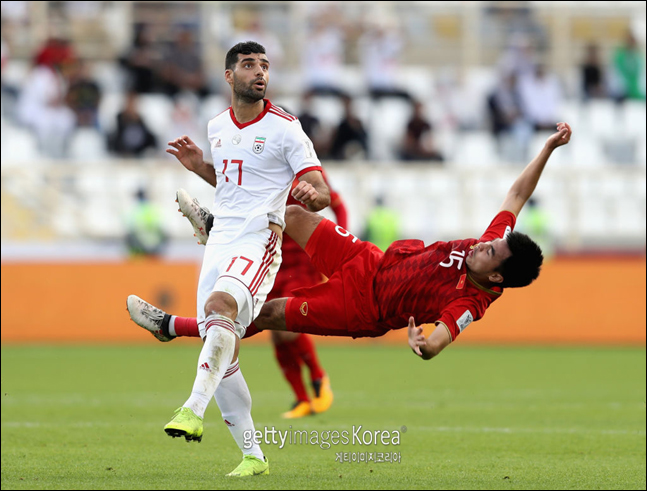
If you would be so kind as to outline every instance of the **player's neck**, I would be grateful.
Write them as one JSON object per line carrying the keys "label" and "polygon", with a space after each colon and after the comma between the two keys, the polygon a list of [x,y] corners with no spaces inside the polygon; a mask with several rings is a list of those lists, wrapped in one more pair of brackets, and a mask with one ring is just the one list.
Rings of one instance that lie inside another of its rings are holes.
{"label": "player's neck", "polygon": [[484,289],[490,290],[497,285],[497,284],[490,281],[488,276],[478,274],[468,268],[468,276],[471,281],[478,286]]}
{"label": "player's neck", "polygon": [[237,122],[243,124],[252,121],[258,117],[262,113],[265,108],[265,100],[263,99],[250,103],[242,100],[234,96],[232,99],[232,109]]}

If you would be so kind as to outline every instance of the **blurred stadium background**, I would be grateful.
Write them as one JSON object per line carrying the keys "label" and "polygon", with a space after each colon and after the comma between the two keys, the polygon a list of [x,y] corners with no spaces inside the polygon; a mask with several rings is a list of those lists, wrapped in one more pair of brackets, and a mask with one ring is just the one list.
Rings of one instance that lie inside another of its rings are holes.
{"label": "blurred stadium background", "polygon": [[[306,121],[334,188],[341,193],[349,212],[350,231],[363,236],[378,201],[397,216],[397,236],[431,241],[476,236],[486,227],[515,177],[539,149],[556,121],[568,121],[575,131],[571,144],[555,153],[536,191],[537,206],[521,214],[520,226],[543,242],[550,256],[541,280],[519,295],[511,291],[464,340],[500,342],[604,342],[645,344],[645,237],[646,225],[645,2],[636,2],[86,2],[17,2],[2,3],[2,342],[107,339],[149,340],[129,324],[124,308],[127,293],[135,293],[181,315],[193,315],[195,289],[202,251],[171,200],[182,186],[208,207],[213,198],[210,188],[164,153],[167,140],[188,133],[207,151],[206,122],[229,105],[229,90],[223,79],[225,52],[239,40],[256,39],[267,47],[272,66],[268,98]],[[133,255],[127,240],[139,220],[157,222],[163,231],[158,255]],[[52,316],[24,318],[35,301]],[[144,220],[135,210],[138,194],[149,198]],[[79,307],[74,317],[65,312],[71,300]],[[419,103],[420,117],[410,125],[415,104]],[[405,147],[419,136],[419,148]],[[52,330],[51,319],[64,319]]]}

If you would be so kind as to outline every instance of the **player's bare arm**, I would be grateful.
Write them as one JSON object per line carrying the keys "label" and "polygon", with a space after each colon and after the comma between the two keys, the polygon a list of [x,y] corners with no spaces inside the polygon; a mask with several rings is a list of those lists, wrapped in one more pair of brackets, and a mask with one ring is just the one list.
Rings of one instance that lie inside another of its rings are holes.
{"label": "player's bare arm", "polygon": [[428,360],[436,356],[447,346],[451,343],[451,337],[446,327],[441,323],[437,324],[431,335],[425,338],[423,326],[416,326],[414,318],[410,316],[408,328],[408,339],[409,345],[415,354],[419,356],[424,360]]}
{"label": "player's bare arm", "polygon": [[567,144],[570,140],[572,132],[571,127],[566,123],[557,123],[557,132],[549,137],[540,153],[527,166],[511,187],[501,207],[501,211],[506,210],[513,213],[517,216],[534,191],[545,166],[553,151],[560,146]]}
{"label": "player's bare arm", "polygon": [[299,183],[292,191],[292,197],[307,206],[310,211],[317,212],[330,205],[330,191],[320,171],[309,171],[299,178]]}
{"label": "player's bare arm", "polygon": [[214,166],[204,160],[202,151],[188,136],[184,135],[168,143],[171,148],[166,149],[166,152],[175,156],[180,163],[188,170],[196,174],[216,188],[217,180]]}

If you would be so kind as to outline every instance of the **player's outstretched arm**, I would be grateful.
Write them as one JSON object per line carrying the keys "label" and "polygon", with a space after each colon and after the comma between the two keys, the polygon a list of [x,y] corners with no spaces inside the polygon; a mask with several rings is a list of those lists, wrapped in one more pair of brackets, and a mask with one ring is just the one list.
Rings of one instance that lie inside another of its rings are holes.
{"label": "player's outstretched arm", "polygon": [[317,212],[330,205],[330,191],[320,171],[309,171],[299,178],[299,182],[292,191],[292,197],[307,206],[310,211]]}
{"label": "player's outstretched arm", "polygon": [[424,360],[428,360],[436,356],[447,346],[451,343],[451,338],[445,326],[441,325],[437,325],[433,332],[429,337],[425,337],[423,331],[423,326],[416,326],[414,318],[410,316],[408,328],[408,339],[409,345],[415,354],[419,356]]}
{"label": "player's outstretched arm", "polygon": [[526,202],[531,196],[534,191],[545,166],[553,151],[560,146],[567,144],[570,140],[572,132],[571,127],[566,123],[557,123],[557,132],[549,137],[540,153],[527,166],[511,187],[501,207],[501,211],[506,210],[512,212],[517,216]]}
{"label": "player's outstretched arm", "polygon": [[175,156],[180,163],[188,170],[198,175],[214,187],[216,188],[217,180],[214,166],[203,160],[203,152],[188,136],[185,135],[167,143],[171,148],[166,149],[166,152]]}

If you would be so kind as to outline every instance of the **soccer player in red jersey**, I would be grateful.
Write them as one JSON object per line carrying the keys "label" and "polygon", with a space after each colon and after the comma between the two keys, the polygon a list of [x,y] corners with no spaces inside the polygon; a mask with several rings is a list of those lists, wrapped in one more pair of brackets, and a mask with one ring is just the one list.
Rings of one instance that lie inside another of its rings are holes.
{"label": "soccer player in red jersey", "polygon": [[[481,319],[489,305],[501,296],[504,289],[527,286],[538,277],[543,259],[540,247],[526,235],[513,231],[517,216],[534,191],[549,157],[555,149],[570,142],[572,131],[567,123],[558,123],[557,132],[548,138],[542,150],[525,168],[509,190],[498,213],[480,238],[434,243],[426,247],[420,240],[395,241],[384,253],[371,243],[361,241],[343,228],[317,214],[309,212],[298,206],[288,206],[286,214],[286,233],[304,249],[317,269],[330,279],[325,283],[293,291],[292,296],[267,302],[247,332],[247,337],[261,330],[305,332],[310,334],[359,337],[376,337],[408,325],[408,343],[416,355],[428,360],[437,355],[447,346],[472,322]],[[418,324],[434,323],[436,327],[427,338]]]}

